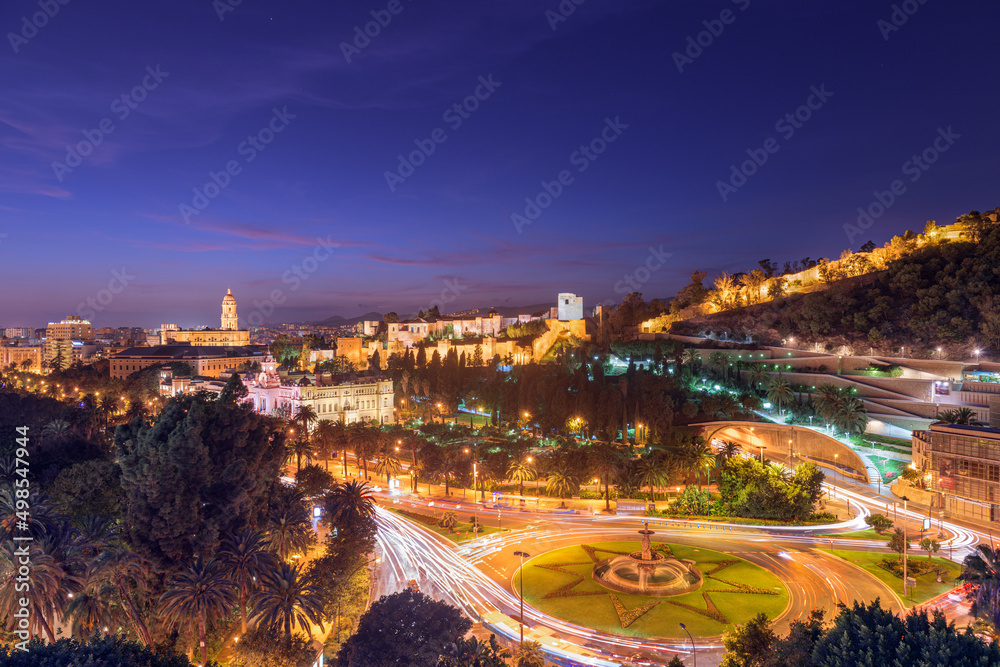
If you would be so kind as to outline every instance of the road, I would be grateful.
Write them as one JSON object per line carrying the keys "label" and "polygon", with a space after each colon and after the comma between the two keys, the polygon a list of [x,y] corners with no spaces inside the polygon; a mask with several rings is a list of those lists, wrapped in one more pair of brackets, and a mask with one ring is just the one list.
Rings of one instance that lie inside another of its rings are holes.
{"label": "road", "polygon": [[[534,512],[530,503],[524,510],[512,508],[488,508],[475,504],[471,494],[467,500],[426,497],[395,497],[379,492],[380,504],[431,513],[445,509],[457,511],[460,517],[476,514],[484,525],[501,525],[511,532],[492,534],[458,546],[383,508],[378,509],[380,565],[373,587],[374,597],[401,590],[411,578],[419,581],[422,592],[455,605],[488,630],[513,640],[518,638],[519,600],[511,584],[520,561],[512,553],[520,549],[536,554],[588,541],[634,540],[645,518],[638,517],[542,512]],[[649,522],[658,539],[731,553],[773,572],[789,589],[790,604],[775,621],[777,633],[785,632],[792,621],[805,619],[813,609],[825,609],[830,616],[838,604],[880,598],[884,607],[899,613],[903,607],[897,595],[877,578],[818,549],[831,547],[889,551],[881,541],[820,537],[867,528],[862,517],[873,511],[886,513],[886,496],[833,479],[826,491],[853,504],[857,517],[834,525],[754,528],[748,526],[656,519]],[[569,623],[525,606],[526,636],[541,642],[549,658],[561,664],[620,665],[625,657],[639,653],[664,656],[691,653],[691,642],[642,640],[596,631]],[[951,557],[959,562],[979,541],[988,541],[990,536],[968,527],[942,521],[941,528],[953,541]],[[720,655],[720,637],[695,638],[701,665]],[[946,596],[932,604],[954,619],[968,613],[967,606]],[[906,510],[908,531],[916,538],[924,515],[915,510]],[[896,508],[896,520],[903,518],[903,508]]]}

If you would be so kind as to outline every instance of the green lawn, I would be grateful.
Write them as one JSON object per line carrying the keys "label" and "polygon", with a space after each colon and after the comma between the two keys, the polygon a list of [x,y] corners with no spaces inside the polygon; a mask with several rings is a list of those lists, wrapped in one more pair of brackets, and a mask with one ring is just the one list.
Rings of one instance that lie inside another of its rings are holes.
{"label": "green lawn", "polygon": [[[458,521],[453,533],[435,524],[440,516],[431,516],[426,514],[422,514],[407,510],[405,514],[396,509],[389,507],[390,510],[414,522],[430,531],[442,536],[456,543],[460,543],[486,535],[506,530],[480,524],[478,534],[474,535],[471,531],[471,523]],[[418,515],[422,517],[427,517],[434,520],[434,523],[418,520],[412,515]]]}
{"label": "green lawn", "polygon": [[[961,573],[961,565],[940,557],[933,557],[931,562],[948,570],[948,573],[942,576],[942,583],[937,583],[936,574],[932,571],[916,577],[917,584],[913,591],[913,600],[903,599],[905,607],[909,607],[926,601],[950,590],[960,584],[955,578]],[[903,596],[903,581],[888,571],[875,564],[886,557],[895,558],[896,554],[842,550],[823,549],[823,550],[858,566],[877,577],[881,581],[889,586],[902,600]],[[909,555],[909,561],[927,561],[926,555]]]}
{"label": "green lawn", "polygon": [[[660,602],[626,628],[622,628],[609,591],[595,582],[590,575],[595,563],[581,546],[569,547],[546,553],[526,563],[524,573],[524,592],[526,602],[543,611],[571,622],[607,632],[639,637],[681,638],[686,636],[678,624],[683,622],[693,635],[708,637],[720,635],[728,625],[703,614],[669,603],[676,602],[702,610],[709,608],[702,594],[707,593],[717,609],[731,623],[744,623],[760,611],[773,618],[784,610],[788,602],[788,593],[778,579],[765,570],[738,557],[714,551],[678,545],[670,545],[676,558],[695,560],[704,575],[716,568],[712,561],[737,561],[715,575],[729,581],[775,591],[777,595],[764,595],[738,591],[737,587],[706,577],[700,590],[677,596],[660,598],[615,593],[626,609],[631,610],[650,603]],[[611,551],[632,552],[641,549],[639,542],[607,542],[588,544],[592,547]],[[572,585],[571,593],[599,593],[592,595],[542,598],[562,587]],[[560,565],[564,572],[543,568],[538,565]],[[613,557],[611,553],[596,552],[597,560]]]}
{"label": "green lawn", "polygon": [[818,535],[818,537],[829,538],[835,538],[865,539],[878,540],[884,542],[888,542],[890,535],[889,533],[880,534],[872,529],[865,529],[867,530],[845,532],[832,534]]}

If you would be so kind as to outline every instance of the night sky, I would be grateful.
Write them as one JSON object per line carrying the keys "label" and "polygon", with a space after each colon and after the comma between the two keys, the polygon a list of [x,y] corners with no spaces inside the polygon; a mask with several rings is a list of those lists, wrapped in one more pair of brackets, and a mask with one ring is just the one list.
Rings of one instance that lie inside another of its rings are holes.
{"label": "night sky", "polygon": [[[23,25],[41,10],[37,0],[6,0],[0,14],[0,232],[0,326],[43,326],[47,321],[88,310],[99,326],[217,325],[220,300],[230,286],[239,301],[241,321],[275,293],[283,303],[270,321],[358,315],[371,310],[411,313],[436,303],[445,311],[554,302],[557,291],[577,292],[589,307],[629,292],[628,275],[648,298],[672,296],[695,269],[737,272],[766,257],[778,261],[827,256],[939,220],[997,206],[998,3],[908,0],[894,14],[891,2],[638,1],[564,0],[544,0],[481,2],[350,0],[334,3],[251,0],[102,1],[42,0],[54,17],[35,16],[41,28]],[[906,188],[869,229],[849,239],[845,228],[898,178]],[[941,137],[933,165],[905,165]],[[730,171],[754,155],[762,162],[744,182]],[[355,34],[377,18],[385,23],[367,43]],[[784,120],[805,104],[805,122]]]}

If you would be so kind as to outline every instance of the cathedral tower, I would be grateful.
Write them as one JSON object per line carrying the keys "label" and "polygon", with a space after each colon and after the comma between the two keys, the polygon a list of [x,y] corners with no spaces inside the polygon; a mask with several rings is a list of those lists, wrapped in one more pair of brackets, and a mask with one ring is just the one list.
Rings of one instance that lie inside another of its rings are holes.
{"label": "cathedral tower", "polygon": [[227,293],[222,301],[221,330],[238,330],[237,306],[236,301],[230,290],[232,289],[227,289]]}

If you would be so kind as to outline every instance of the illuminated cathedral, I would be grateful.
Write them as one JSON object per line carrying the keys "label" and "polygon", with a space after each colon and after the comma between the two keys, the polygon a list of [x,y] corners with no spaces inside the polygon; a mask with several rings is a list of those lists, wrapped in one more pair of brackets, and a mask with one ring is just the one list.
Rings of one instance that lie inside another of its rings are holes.
{"label": "illuminated cathedral", "polygon": [[193,346],[223,346],[230,347],[245,346],[249,344],[249,331],[238,327],[237,302],[229,288],[222,301],[220,329],[181,329],[174,325],[167,324],[161,325],[161,344],[189,344]]}

